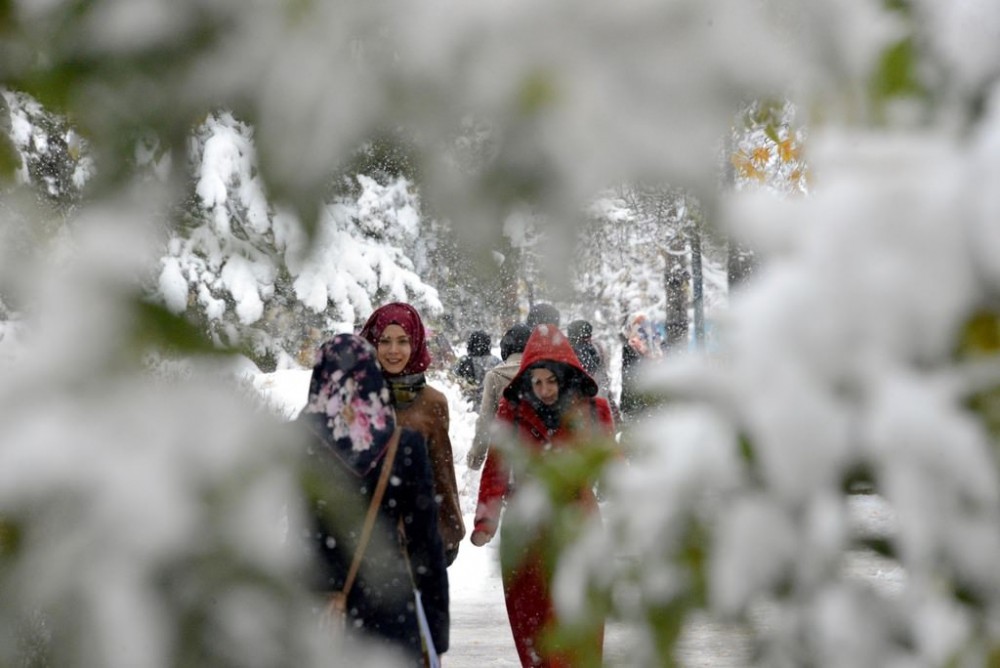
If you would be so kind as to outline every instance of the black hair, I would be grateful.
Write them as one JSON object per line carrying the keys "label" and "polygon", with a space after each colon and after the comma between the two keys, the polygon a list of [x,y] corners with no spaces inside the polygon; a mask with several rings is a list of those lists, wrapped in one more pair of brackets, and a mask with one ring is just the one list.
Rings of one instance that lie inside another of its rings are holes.
{"label": "black hair", "polygon": [[470,333],[467,342],[467,350],[469,355],[476,357],[490,355],[491,338],[489,334],[482,330],[476,330]]}
{"label": "black hair", "polygon": [[501,359],[506,360],[512,353],[523,353],[531,333],[531,328],[524,324],[518,323],[513,326],[506,331],[500,341],[500,345]]}
{"label": "black hair", "polygon": [[567,336],[573,346],[575,346],[582,342],[590,341],[592,334],[592,327],[591,323],[583,319],[579,319],[570,323],[567,328]]}
{"label": "black hair", "polygon": [[522,393],[533,393],[531,385],[531,369],[545,369],[551,371],[556,378],[560,391],[560,397],[568,396],[572,392],[580,394],[587,394],[582,390],[580,373],[577,368],[566,363],[543,359],[536,362],[526,369],[522,381]]}

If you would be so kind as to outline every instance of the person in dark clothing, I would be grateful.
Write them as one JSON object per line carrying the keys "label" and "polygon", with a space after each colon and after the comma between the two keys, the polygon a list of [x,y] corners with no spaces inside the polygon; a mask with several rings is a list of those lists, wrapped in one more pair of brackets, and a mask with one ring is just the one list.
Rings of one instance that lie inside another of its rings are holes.
{"label": "person in dark clothing", "polygon": [[525,324],[532,330],[540,324],[549,324],[559,328],[561,315],[558,309],[551,304],[545,303],[537,303],[531,307],[527,316]]}
{"label": "person in dark clothing", "polygon": [[638,312],[626,317],[621,334],[622,344],[621,389],[619,404],[623,421],[636,417],[646,406],[641,394],[636,387],[636,381],[641,367],[648,360],[658,359],[661,355],[660,344],[652,323],[644,313]]}
{"label": "person in dark clothing", "polygon": [[592,326],[590,322],[580,319],[570,323],[567,328],[567,335],[571,345],[585,371],[595,379],[600,387],[601,383],[598,376],[603,375],[604,362],[603,357],[592,341]]}
{"label": "person in dark clothing", "polygon": [[[313,590],[328,595],[342,590],[356,550],[365,517],[397,423],[388,388],[371,345],[355,335],[340,334],[322,346],[312,373],[307,404],[295,423],[307,443],[302,476],[311,528],[307,539],[316,564],[310,578]],[[401,650],[415,667],[423,665],[422,645],[414,602],[414,588],[418,589],[437,653],[446,652],[449,646],[449,590],[445,553],[439,530],[430,461],[423,437],[417,431],[401,428],[397,452],[391,464],[392,485],[387,485],[358,576],[347,597],[347,630]]]}
{"label": "person in dark clothing", "polygon": [[598,386],[598,395],[608,400],[611,410],[616,422],[620,420],[617,403],[611,398],[609,390],[609,380],[605,355],[592,338],[592,326],[590,322],[582,319],[578,319],[570,323],[567,328],[567,335],[571,345],[585,371],[594,379]]}
{"label": "person in dark clothing", "polygon": [[463,394],[467,400],[471,401],[474,408],[478,410],[482,399],[483,381],[487,371],[499,364],[501,360],[491,353],[491,339],[489,334],[482,330],[475,330],[469,336],[467,342],[467,354],[460,359],[454,370],[461,380],[463,385]]}

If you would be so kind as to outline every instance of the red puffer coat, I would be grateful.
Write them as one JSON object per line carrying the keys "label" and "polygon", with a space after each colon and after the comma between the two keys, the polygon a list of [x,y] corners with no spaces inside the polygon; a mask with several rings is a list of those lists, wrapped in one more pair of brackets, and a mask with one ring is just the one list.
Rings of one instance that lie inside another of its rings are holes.
{"label": "red puffer coat", "polygon": [[[613,419],[607,400],[596,396],[597,384],[583,369],[564,334],[551,325],[539,325],[528,340],[518,373],[504,392],[497,414],[497,420],[516,430],[517,441],[524,447],[539,451],[577,447],[580,443],[613,434]],[[572,656],[544,656],[539,646],[540,638],[556,618],[549,590],[550,582],[537,549],[530,546],[525,553],[516,558],[505,558],[501,564],[506,604],[512,632],[522,666],[574,666]],[[495,534],[499,521],[503,502],[514,491],[510,489],[510,475],[499,448],[491,447],[481,477],[474,531],[489,538]],[[530,369],[542,362],[556,362],[564,365],[567,390],[560,383],[560,392],[573,392],[554,430],[548,427],[525,394],[530,392]],[[589,489],[581,491],[575,501],[589,512],[598,513],[597,501]],[[586,653],[602,651],[603,629],[592,648],[586,648]]]}

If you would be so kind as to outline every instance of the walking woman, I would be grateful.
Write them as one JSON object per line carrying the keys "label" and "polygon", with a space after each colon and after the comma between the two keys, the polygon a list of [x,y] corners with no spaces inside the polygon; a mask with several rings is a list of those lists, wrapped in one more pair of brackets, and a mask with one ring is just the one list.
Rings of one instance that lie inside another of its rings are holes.
{"label": "walking woman", "polygon": [[[296,423],[309,443],[303,477],[312,525],[308,541],[317,566],[311,577],[313,587],[331,599],[346,588],[346,630],[400,650],[411,665],[422,666],[424,653],[414,589],[418,590],[429,630],[438,655],[449,647],[449,593],[444,551],[438,528],[429,457],[421,434],[408,429],[398,429],[389,391],[376,360],[375,350],[361,338],[342,333],[323,345],[312,373],[307,404]],[[369,508],[377,509],[367,542],[366,514]],[[355,580],[350,577],[353,560],[360,554]],[[388,465],[392,483],[380,482]]]}
{"label": "walking woman", "polygon": [[380,307],[373,312],[360,332],[360,336],[376,348],[378,359],[390,388],[392,400],[399,424],[419,432],[424,436],[431,459],[435,491],[439,504],[439,526],[448,565],[454,562],[465,530],[459,499],[452,449],[449,433],[449,412],[446,396],[426,383],[424,372],[431,363],[423,322],[415,308],[406,303],[394,302]]}
{"label": "walking woman", "polygon": [[[607,400],[597,396],[597,384],[583,369],[567,339],[555,326],[543,324],[535,328],[527,342],[518,373],[503,392],[496,419],[508,425],[520,446],[542,453],[575,447],[582,442],[599,438],[610,438],[613,432],[613,420]],[[580,659],[569,653],[552,654],[546,652],[540,641],[545,632],[556,620],[550,592],[550,575],[545,571],[539,547],[532,545],[523,554],[512,556],[501,550],[501,566],[508,617],[522,666],[579,666]],[[482,546],[492,539],[497,529],[502,505],[512,492],[508,467],[504,464],[500,448],[490,446],[481,478],[472,544]],[[585,512],[596,513],[599,507],[591,489],[580,489],[573,499]],[[603,630],[601,626],[593,647],[579,648],[590,659],[602,656]]]}

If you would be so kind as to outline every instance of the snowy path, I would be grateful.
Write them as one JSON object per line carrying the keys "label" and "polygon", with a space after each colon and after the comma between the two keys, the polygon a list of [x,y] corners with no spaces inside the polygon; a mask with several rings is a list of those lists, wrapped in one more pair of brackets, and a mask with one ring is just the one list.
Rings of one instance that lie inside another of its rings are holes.
{"label": "snowy path", "polygon": [[[462,545],[458,558],[449,570],[449,579],[453,583],[451,593],[451,650],[443,657],[444,668],[520,668],[507,620],[500,577],[496,541],[480,549],[466,542]],[[693,667],[733,668],[745,664],[744,655],[732,639],[707,625],[695,625],[679,652],[683,665]],[[628,630],[621,625],[609,624],[606,630],[605,663],[609,668],[631,666],[628,660]],[[472,516],[466,516],[467,525],[471,526]]]}
{"label": "snowy path", "polygon": [[[497,540],[479,549],[466,541],[460,549],[459,557],[449,570],[449,579],[453,583],[451,593],[451,650],[443,657],[446,668],[520,668],[507,620],[499,569]],[[606,653],[609,666],[624,664],[613,662],[615,656],[624,656],[625,633],[620,629],[608,628],[606,643]],[[472,515],[465,517],[468,527],[472,524]]]}
{"label": "snowy path", "polygon": [[[451,650],[443,657],[446,668],[520,668],[506,616],[496,547],[494,543],[478,549],[466,540],[460,549],[457,561],[448,569],[451,583]],[[471,526],[472,516],[466,516],[467,526]]]}
{"label": "snowy path", "polygon": [[[504,605],[496,542],[478,549],[466,541],[462,545],[458,558],[449,570],[451,583],[451,649],[444,657],[444,668],[519,668]],[[749,664],[749,647],[740,637],[718,626],[705,622],[695,622],[689,626],[677,649],[678,663],[688,668],[737,668]],[[892,595],[902,589],[905,577],[898,565],[870,553],[850,553],[845,560],[845,572],[867,581],[884,594]],[[857,529],[864,533],[883,535],[891,533],[892,514],[876,495],[851,497],[851,515]],[[625,668],[634,665],[629,660],[629,630],[620,624],[610,624],[606,630],[605,665],[609,668]],[[472,514],[465,517],[467,526],[472,526]]]}

